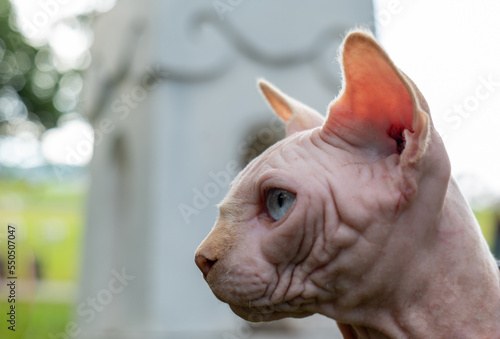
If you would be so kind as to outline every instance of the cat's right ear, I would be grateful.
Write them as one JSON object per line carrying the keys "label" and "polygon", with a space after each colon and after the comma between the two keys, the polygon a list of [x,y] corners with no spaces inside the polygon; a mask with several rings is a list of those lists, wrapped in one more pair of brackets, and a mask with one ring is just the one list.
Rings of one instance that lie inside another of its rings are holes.
{"label": "cat's right ear", "polygon": [[262,79],[258,80],[258,85],[262,93],[277,116],[285,123],[286,129],[286,137],[296,132],[314,128],[323,125],[324,121],[324,117],[311,108],[300,102],[288,96],[268,82]]}

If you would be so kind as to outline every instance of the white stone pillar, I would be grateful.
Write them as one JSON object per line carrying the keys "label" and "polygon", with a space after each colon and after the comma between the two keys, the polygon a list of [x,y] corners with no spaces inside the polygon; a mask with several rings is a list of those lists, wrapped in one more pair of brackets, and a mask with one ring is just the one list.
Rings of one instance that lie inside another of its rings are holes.
{"label": "white stone pillar", "polygon": [[[76,317],[82,338],[241,338],[246,336],[242,323],[225,305],[215,299],[194,263],[193,252],[213,225],[217,214],[216,206],[227,190],[224,173],[234,177],[234,167],[241,164],[243,150],[252,137],[249,133],[253,128],[259,138],[267,138],[259,126],[273,130],[272,116],[256,88],[256,78],[265,77],[288,93],[322,112],[340,88],[338,66],[335,61],[338,45],[347,29],[372,22],[372,4],[370,0],[334,1],[319,0],[311,1],[286,0],[274,1],[196,1],[120,0],[114,9],[96,19],[93,52],[93,63],[87,75],[85,106],[96,130],[96,141],[89,198],[81,295]],[[308,320],[293,321],[294,326],[308,326]],[[259,338],[258,329],[250,328],[252,338]]]}

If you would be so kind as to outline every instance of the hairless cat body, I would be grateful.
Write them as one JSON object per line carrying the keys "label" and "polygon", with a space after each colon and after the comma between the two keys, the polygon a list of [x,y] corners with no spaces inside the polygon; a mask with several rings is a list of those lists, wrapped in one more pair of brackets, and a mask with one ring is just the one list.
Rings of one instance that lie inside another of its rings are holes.
{"label": "hairless cat body", "polygon": [[345,38],[340,53],[344,82],[342,91],[329,107],[326,119],[307,106],[289,97],[262,79],[259,83],[260,89],[274,111],[286,124],[287,136],[250,163],[234,180],[226,197],[219,206],[219,217],[211,232],[196,251],[195,260],[216,297],[227,303],[236,314],[251,321],[266,321],[288,317],[302,317],[318,313],[336,320],[344,338],[500,338],[500,276],[496,262],[490,252],[472,212],[450,174],[450,163],[441,139],[433,126],[428,105],[415,84],[395,66],[369,32],[353,31]]}

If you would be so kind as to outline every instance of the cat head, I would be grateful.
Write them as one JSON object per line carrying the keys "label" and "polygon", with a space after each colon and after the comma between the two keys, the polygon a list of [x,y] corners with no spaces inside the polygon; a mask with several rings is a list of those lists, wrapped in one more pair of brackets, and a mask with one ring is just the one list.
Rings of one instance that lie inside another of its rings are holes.
{"label": "cat head", "polygon": [[[429,215],[442,204],[450,174],[448,158],[438,135],[432,125],[427,103],[413,82],[395,66],[386,53],[368,32],[354,31],[347,35],[340,49],[340,60],[344,78],[342,91],[329,105],[326,119],[311,108],[291,98],[263,79],[258,82],[259,87],[270,106],[286,125],[287,136],[251,162],[233,181],[227,195],[219,206],[219,217],[213,229],[197,250],[195,260],[214,294],[221,300],[228,303],[237,314],[248,320],[270,320],[285,317],[303,317],[317,312],[324,313],[324,307],[334,307],[333,312],[341,319],[346,311],[362,301],[359,284],[367,272],[382,275],[404,263],[406,250],[418,245],[418,240],[425,237],[425,229],[404,230],[397,225],[409,224],[414,212],[422,204],[430,205]],[[414,232],[415,245],[402,240],[404,232]],[[399,261],[390,260],[392,256],[399,256]]]}

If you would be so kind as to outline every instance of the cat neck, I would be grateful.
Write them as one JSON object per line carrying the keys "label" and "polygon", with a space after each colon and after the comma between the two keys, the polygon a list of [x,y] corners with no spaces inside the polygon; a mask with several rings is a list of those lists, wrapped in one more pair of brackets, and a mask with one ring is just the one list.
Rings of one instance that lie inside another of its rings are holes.
{"label": "cat neck", "polygon": [[[356,325],[340,325],[346,338],[500,338],[500,276],[498,267],[486,244],[476,221],[453,179],[451,178],[441,214],[433,227],[428,228],[433,233],[426,244],[422,244],[420,249],[401,271],[398,280],[394,282],[388,282],[386,290],[374,289],[373,293],[382,293],[384,297],[382,303],[379,296],[376,306],[369,302],[353,308],[351,313],[346,309],[338,310],[338,302],[325,306],[321,311],[324,315]],[[364,300],[370,300],[374,296],[366,295]]]}

